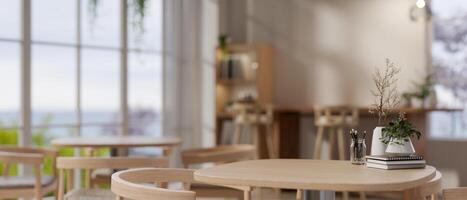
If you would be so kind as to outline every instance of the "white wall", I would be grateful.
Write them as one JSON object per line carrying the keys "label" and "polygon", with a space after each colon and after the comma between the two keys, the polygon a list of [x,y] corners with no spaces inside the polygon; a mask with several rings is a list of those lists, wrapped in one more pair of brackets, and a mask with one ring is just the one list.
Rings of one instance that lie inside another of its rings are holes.
{"label": "white wall", "polygon": [[[424,22],[410,22],[409,15],[409,10],[413,3],[409,0],[393,0],[389,1],[379,0],[246,0],[247,10],[246,17],[242,17],[242,11],[230,11],[230,19],[246,20],[246,42],[263,42],[272,43],[276,49],[276,63],[275,74],[281,74],[275,77],[275,101],[278,106],[311,106],[315,104],[351,104],[366,106],[373,102],[369,92],[373,85],[371,78],[375,66],[384,66],[385,58],[389,58],[402,67],[399,84],[401,91],[409,89],[413,81],[423,77],[425,72]],[[242,30],[240,21],[230,24],[232,30]]]}

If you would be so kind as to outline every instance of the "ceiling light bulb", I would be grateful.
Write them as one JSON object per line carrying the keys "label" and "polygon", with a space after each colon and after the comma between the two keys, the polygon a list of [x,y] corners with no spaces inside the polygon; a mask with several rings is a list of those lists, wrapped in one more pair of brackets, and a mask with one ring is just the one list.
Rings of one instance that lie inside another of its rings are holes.
{"label": "ceiling light bulb", "polygon": [[424,8],[426,4],[425,0],[417,0],[416,5],[418,8]]}

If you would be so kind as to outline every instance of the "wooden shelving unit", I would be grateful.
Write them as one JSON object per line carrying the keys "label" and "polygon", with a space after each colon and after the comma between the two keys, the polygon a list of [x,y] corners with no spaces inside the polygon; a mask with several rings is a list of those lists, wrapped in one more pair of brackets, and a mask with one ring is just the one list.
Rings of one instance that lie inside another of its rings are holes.
{"label": "wooden shelving unit", "polygon": [[217,122],[216,125],[217,140],[218,145],[222,136],[222,121],[225,115],[229,114],[228,107],[231,103],[239,100],[247,96],[251,96],[258,105],[273,104],[273,49],[271,45],[265,44],[228,44],[225,51],[219,48],[216,49],[215,70],[216,90],[216,107],[215,114]]}

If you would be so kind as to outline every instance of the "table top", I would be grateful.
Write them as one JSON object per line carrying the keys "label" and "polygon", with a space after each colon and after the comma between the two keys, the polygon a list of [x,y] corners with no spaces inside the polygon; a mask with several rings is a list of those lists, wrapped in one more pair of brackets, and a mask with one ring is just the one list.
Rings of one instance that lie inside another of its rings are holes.
{"label": "table top", "polygon": [[179,145],[181,143],[181,139],[177,137],[159,137],[137,136],[102,136],[100,137],[74,137],[58,138],[51,141],[52,145],[56,147],[73,147],[78,148],[82,147],[99,148],[107,147],[114,148],[120,148],[143,147],[170,147]]}
{"label": "table top", "polygon": [[256,187],[264,187],[294,189],[317,190],[344,191],[401,191],[411,189],[421,185],[434,178],[436,171],[435,167],[427,166],[423,169],[393,170],[384,170],[368,168],[362,165],[353,165],[348,161],[311,160],[299,159],[276,159],[272,160],[259,160],[245,161],[215,166],[210,168],[198,170],[194,173],[194,180],[202,182],[217,185],[249,186]]}

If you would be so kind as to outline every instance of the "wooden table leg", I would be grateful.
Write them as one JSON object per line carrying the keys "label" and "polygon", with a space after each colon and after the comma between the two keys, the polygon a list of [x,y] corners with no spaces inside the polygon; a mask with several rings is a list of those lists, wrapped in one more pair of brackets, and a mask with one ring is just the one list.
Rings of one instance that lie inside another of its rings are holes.
{"label": "wooden table leg", "polygon": [[163,156],[166,157],[170,157],[170,156],[172,153],[172,148],[170,147],[166,147],[168,148],[164,148],[163,151]]}
{"label": "wooden table leg", "polygon": [[412,189],[404,191],[403,198],[403,200],[425,200],[425,198],[421,197],[419,194],[418,190],[415,188],[416,189]]}

